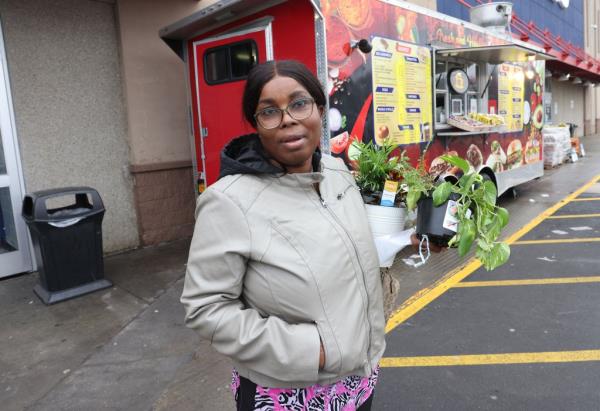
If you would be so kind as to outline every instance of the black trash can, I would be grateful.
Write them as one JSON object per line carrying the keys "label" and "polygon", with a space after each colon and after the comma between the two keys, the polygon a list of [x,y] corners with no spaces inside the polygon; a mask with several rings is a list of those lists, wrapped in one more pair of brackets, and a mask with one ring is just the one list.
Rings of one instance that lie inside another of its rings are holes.
{"label": "black trash can", "polygon": [[[88,187],[69,187],[40,191],[26,195],[23,202],[22,215],[28,226],[32,237],[41,283],[35,286],[34,291],[45,304],[52,304],[112,286],[112,283],[104,278],[104,271],[101,226],[105,210],[101,198],[95,189]],[[73,200],[69,205],[52,208],[47,207],[47,201],[59,201],[59,198]]]}

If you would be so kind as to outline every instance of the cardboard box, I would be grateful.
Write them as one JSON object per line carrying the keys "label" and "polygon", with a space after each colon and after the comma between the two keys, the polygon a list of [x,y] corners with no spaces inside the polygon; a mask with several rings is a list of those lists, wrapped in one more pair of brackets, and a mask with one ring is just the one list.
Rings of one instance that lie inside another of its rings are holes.
{"label": "cardboard box", "polygon": [[581,156],[581,152],[580,141],[579,137],[573,137],[569,140],[571,140],[571,147],[574,149],[578,156]]}

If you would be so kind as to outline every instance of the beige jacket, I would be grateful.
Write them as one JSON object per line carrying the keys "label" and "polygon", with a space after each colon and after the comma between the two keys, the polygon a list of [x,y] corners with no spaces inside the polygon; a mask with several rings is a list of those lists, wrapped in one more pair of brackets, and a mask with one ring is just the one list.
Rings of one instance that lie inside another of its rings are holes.
{"label": "beige jacket", "polygon": [[[231,358],[239,374],[262,386],[275,387],[305,387],[316,383],[330,384],[347,375],[370,375],[385,350],[383,305],[378,259],[360,194],[351,175],[341,160],[328,156],[321,158],[321,172],[301,174],[269,175],[230,175],[221,179],[199,197],[196,214],[197,220],[191,247],[181,302],[185,305],[187,326],[197,330],[219,352]],[[324,369],[318,367],[321,340],[327,357]],[[321,195],[313,187],[318,182]]]}

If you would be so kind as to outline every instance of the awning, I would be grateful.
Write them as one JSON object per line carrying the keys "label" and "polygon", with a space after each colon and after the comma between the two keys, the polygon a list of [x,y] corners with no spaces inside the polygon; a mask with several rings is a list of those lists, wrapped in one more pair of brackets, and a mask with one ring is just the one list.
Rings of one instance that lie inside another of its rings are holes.
{"label": "awning", "polygon": [[600,73],[591,70],[586,67],[586,63],[578,64],[576,62],[564,61],[557,59],[547,63],[545,68],[552,73],[553,77],[559,77],[563,74],[569,74],[571,79],[576,77],[581,79],[583,83],[587,81],[597,84],[600,84]]}
{"label": "awning", "polygon": [[449,57],[460,57],[472,61],[483,62],[487,62],[491,64],[500,64],[506,62],[524,62],[536,60],[553,60],[555,57],[535,49],[515,44],[502,45],[466,48],[442,49],[435,50],[438,55]]}
{"label": "awning", "polygon": [[[569,42],[566,42],[558,36],[553,35],[549,29],[542,30],[533,22],[526,23],[517,16],[513,14],[512,26],[519,35],[520,39],[531,44],[539,43],[545,50],[549,54],[555,57],[554,61],[549,61],[546,66],[551,72],[558,75],[569,74],[573,77],[577,77],[584,81],[589,81],[595,83],[600,83],[600,62],[580,48],[575,46]],[[537,41],[533,40],[534,37]]]}
{"label": "awning", "polygon": [[183,59],[183,49],[185,41],[202,34],[216,29],[229,23],[282,3],[287,0],[220,0],[207,7],[200,9],[192,14],[169,25],[159,30],[159,35],[167,45]]}

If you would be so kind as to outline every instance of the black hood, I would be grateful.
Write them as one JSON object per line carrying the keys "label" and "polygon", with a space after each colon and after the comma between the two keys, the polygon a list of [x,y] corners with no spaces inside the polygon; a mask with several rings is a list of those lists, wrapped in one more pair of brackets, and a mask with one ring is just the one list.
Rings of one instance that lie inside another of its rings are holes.
{"label": "black hood", "polygon": [[[267,154],[264,150],[260,141],[258,134],[254,133],[241,136],[233,140],[225,146],[221,153],[220,178],[230,175],[237,174],[284,174],[286,170],[271,163]],[[317,148],[312,158],[313,170],[318,170],[321,157],[321,153],[319,148]]]}

